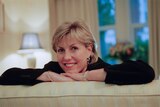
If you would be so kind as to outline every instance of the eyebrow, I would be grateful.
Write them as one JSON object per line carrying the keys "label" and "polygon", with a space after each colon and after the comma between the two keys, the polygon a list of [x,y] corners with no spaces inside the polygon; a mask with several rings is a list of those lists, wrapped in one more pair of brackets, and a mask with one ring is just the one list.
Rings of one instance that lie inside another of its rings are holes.
{"label": "eyebrow", "polygon": [[71,46],[76,45],[81,43],[74,43],[72,44],[71,45]]}
{"label": "eyebrow", "polygon": [[[74,43],[69,46],[73,46],[79,44],[81,43],[79,43]],[[64,47],[62,47],[57,45],[57,47],[62,48]]]}

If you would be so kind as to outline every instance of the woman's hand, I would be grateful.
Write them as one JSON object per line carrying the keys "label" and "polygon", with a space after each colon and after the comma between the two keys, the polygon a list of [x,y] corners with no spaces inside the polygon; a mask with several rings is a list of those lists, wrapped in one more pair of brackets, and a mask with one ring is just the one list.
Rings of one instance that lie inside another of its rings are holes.
{"label": "woman's hand", "polygon": [[66,77],[72,78],[73,80],[80,81],[87,81],[86,77],[85,77],[87,73],[88,72],[84,73],[62,73],[60,74]]}
{"label": "woman's hand", "polygon": [[57,82],[63,82],[76,81],[74,79],[61,75],[51,71],[47,71],[45,72],[38,77],[37,80],[39,80],[47,82],[54,82],[52,81]]}
{"label": "woman's hand", "polygon": [[108,72],[104,71],[103,67],[102,69],[98,69],[89,71],[86,76],[87,80],[92,81],[101,81],[101,82],[105,81],[105,80],[107,73]]}
{"label": "woman's hand", "polygon": [[89,71],[87,71],[84,73],[64,73],[60,74],[63,75],[67,77],[74,79],[72,80],[81,81],[105,81],[106,75],[108,74],[104,71],[103,67],[102,69],[98,69]]}
{"label": "woman's hand", "polygon": [[51,81],[58,82],[62,82],[77,81],[88,81],[86,80],[91,81],[105,81],[105,80],[107,73],[108,72],[105,72],[103,68],[102,69],[98,69],[89,71],[87,71],[84,73],[64,73],[58,74],[51,71],[49,71],[45,72],[38,77],[37,80],[39,80],[47,82],[53,82]]}

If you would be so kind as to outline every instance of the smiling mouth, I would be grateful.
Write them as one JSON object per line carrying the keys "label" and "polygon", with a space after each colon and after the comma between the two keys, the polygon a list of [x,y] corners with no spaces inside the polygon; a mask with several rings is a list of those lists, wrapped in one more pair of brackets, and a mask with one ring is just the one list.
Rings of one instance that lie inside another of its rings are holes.
{"label": "smiling mouth", "polygon": [[64,65],[65,67],[70,68],[77,64],[78,63],[64,63]]}

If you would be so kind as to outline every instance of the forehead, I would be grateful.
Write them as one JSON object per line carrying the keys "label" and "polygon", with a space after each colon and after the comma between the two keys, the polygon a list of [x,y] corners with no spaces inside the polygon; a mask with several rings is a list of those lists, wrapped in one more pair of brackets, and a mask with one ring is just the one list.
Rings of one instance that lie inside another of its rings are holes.
{"label": "forehead", "polygon": [[58,46],[68,46],[74,44],[81,44],[80,41],[79,42],[76,38],[69,36],[65,36],[67,37],[64,37],[60,40],[59,41],[57,45]]}

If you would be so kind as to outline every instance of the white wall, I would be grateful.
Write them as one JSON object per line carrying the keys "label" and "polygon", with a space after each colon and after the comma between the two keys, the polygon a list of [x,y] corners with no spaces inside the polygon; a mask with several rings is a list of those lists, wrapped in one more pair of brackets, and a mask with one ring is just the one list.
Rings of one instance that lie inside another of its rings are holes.
{"label": "white wall", "polygon": [[50,45],[51,41],[50,40],[49,21],[49,15],[48,0],[2,0],[2,2],[4,5],[4,31],[2,32],[0,32],[0,51],[1,49],[0,56],[0,72],[4,71],[5,69],[10,67],[13,66],[21,67],[25,67],[27,66],[24,58],[16,53],[17,51],[20,47],[22,36],[23,33],[28,32],[34,32],[39,34],[40,40],[42,47],[47,51],[45,52],[49,52],[47,57],[51,57],[50,52]]}

